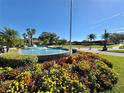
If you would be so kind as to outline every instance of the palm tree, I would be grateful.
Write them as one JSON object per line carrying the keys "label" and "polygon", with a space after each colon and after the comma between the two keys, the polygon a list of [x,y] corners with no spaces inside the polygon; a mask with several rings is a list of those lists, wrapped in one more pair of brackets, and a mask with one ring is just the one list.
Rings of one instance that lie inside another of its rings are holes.
{"label": "palm tree", "polygon": [[56,44],[59,38],[59,35],[58,37],[56,33],[49,33],[49,43],[50,45],[55,44]]}
{"label": "palm tree", "polygon": [[29,41],[30,44],[28,44],[32,46],[33,44],[33,36],[36,32],[37,31],[33,28],[27,28],[26,31],[27,29],[27,33],[29,40]]}
{"label": "palm tree", "polygon": [[17,31],[13,29],[5,27],[0,33],[0,37],[1,35],[5,41],[5,45],[7,45],[8,49],[7,49],[8,51],[10,46],[14,46],[17,42],[15,42],[19,39],[19,35]]}
{"label": "palm tree", "polygon": [[[94,34],[90,34],[89,33],[88,38],[90,41],[91,43],[93,39],[94,41],[96,39],[96,35]],[[91,50],[91,45],[89,49]]]}
{"label": "palm tree", "polygon": [[5,43],[5,39],[2,34],[2,32],[0,32],[0,45],[4,45]]}
{"label": "palm tree", "polygon": [[110,36],[109,32],[108,34],[106,29],[105,28],[105,32],[102,37],[104,40],[104,44],[103,51],[107,51],[107,42]]}
{"label": "palm tree", "polygon": [[22,35],[24,39],[24,44],[28,43],[27,42],[27,35],[28,34],[24,33]]}
{"label": "palm tree", "polygon": [[46,41],[45,42],[47,41],[47,44],[50,45],[56,44],[59,38],[59,35],[58,37],[56,33],[48,32],[41,32],[43,33],[39,36],[39,40],[44,41],[42,42]]}

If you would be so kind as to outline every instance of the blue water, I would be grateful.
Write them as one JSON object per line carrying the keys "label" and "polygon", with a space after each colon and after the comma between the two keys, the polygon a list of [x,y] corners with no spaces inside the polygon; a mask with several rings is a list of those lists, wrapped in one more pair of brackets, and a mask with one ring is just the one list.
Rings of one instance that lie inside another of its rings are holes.
{"label": "blue water", "polygon": [[53,48],[39,47],[29,47],[25,49],[21,49],[19,52],[20,54],[25,55],[47,55],[56,54],[68,52],[68,50],[64,49],[57,48]]}

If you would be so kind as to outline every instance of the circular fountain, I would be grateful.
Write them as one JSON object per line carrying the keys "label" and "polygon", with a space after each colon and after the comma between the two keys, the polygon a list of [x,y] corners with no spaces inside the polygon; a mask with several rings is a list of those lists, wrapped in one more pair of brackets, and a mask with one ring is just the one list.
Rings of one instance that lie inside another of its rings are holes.
{"label": "circular fountain", "polygon": [[38,57],[39,61],[44,61],[51,60],[59,58],[64,57],[69,55],[69,53],[68,49],[58,48],[54,48],[40,47],[42,46],[38,47],[39,46],[35,47],[30,47],[23,49],[22,48],[19,52],[19,54],[24,55],[36,55]]}

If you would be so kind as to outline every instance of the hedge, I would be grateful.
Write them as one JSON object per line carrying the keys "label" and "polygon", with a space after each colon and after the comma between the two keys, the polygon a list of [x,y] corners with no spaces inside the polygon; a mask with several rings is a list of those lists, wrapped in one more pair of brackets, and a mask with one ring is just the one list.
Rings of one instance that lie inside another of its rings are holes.
{"label": "hedge", "polygon": [[72,49],[72,53],[77,53],[77,49]]}
{"label": "hedge", "polygon": [[34,63],[38,62],[38,60],[37,56],[27,55],[20,55],[14,52],[9,52],[11,53],[6,53],[1,56],[0,57],[0,66],[4,67],[8,67],[6,66],[11,67],[15,67],[13,68],[23,66],[25,64]]}

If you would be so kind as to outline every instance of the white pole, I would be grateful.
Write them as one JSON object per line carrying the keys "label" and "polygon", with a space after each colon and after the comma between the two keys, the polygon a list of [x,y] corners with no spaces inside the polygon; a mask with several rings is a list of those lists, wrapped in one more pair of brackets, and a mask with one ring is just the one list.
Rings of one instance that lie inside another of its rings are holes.
{"label": "white pole", "polygon": [[72,2],[73,4],[72,0],[70,0],[70,44],[69,53],[71,57],[72,53],[72,46],[71,42],[72,36]]}

